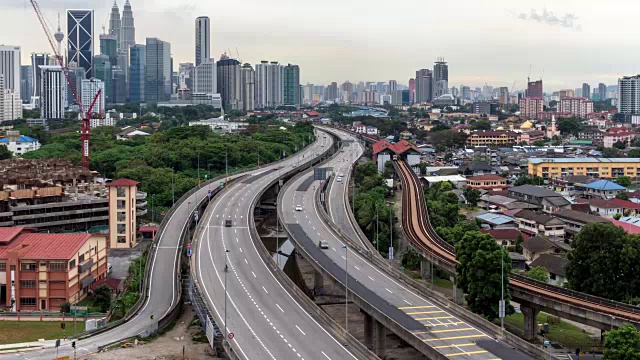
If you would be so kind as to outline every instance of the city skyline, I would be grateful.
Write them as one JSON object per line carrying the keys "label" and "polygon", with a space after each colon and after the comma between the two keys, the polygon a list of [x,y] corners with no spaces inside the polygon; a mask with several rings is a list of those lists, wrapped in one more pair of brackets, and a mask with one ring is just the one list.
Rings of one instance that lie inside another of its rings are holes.
{"label": "city skyline", "polygon": [[[493,86],[506,86],[524,90],[530,63],[533,69],[531,79],[538,79],[544,71],[545,91],[582,87],[582,83],[614,85],[620,77],[639,73],[640,54],[629,51],[625,44],[634,43],[633,31],[624,16],[632,17],[633,11],[618,14],[612,4],[595,4],[586,11],[574,1],[567,1],[547,9],[516,7],[509,2],[498,0],[482,4],[464,0],[454,9],[442,3],[430,4],[428,12],[415,11],[427,6],[417,1],[361,12],[360,1],[342,2],[331,0],[322,7],[309,11],[310,2],[306,1],[290,4],[283,0],[267,3],[249,0],[242,7],[223,4],[214,5],[192,1],[177,5],[165,0],[135,0],[131,3],[136,19],[136,44],[145,44],[145,37],[156,37],[171,43],[175,70],[180,62],[195,62],[194,20],[199,16],[211,17],[211,55],[217,59],[227,49],[243,63],[259,64],[264,59],[297,64],[302,68],[301,83],[321,83],[395,80],[406,85],[417,69],[431,68],[438,57],[444,57],[451,69],[449,86],[468,85],[474,87],[488,83]],[[21,1],[11,0],[0,7],[6,19],[0,25],[0,43],[22,46],[22,63],[27,64],[31,52],[51,52],[31,8]],[[41,4],[45,15],[55,27],[57,13],[65,14],[66,9],[95,9],[95,37],[103,24],[108,28],[113,1],[57,0]],[[617,28],[603,33],[601,27],[594,24],[615,16]],[[606,36],[608,56],[593,56]],[[274,7],[282,7],[281,11],[266,17]],[[25,29],[19,32],[10,31],[17,26]],[[285,21],[288,26],[274,26]],[[125,1],[118,1],[121,10]]]}

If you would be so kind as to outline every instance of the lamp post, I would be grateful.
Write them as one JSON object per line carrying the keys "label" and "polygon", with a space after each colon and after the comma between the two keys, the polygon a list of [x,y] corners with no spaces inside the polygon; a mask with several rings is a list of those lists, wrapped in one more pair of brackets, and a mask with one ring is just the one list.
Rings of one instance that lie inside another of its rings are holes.
{"label": "lamp post", "polygon": [[376,204],[376,249],[379,254],[379,217],[378,215],[379,211],[377,203]]}
{"label": "lamp post", "polygon": [[154,198],[155,194],[152,194],[151,199],[152,197],[151,202],[152,212],[151,216],[152,218],[152,224],[154,221]]}
{"label": "lamp post", "polygon": [[504,293],[504,250],[503,245],[499,245],[501,246],[501,253],[500,251],[501,259],[501,302],[499,306],[499,315],[501,319],[501,329],[504,333],[505,328],[504,327],[504,317],[506,310],[505,306]]}
{"label": "lamp post", "polygon": [[229,253],[229,249],[225,250],[225,257],[224,278],[225,297],[224,308],[224,338],[226,342],[226,340],[228,335],[227,326],[227,299],[228,295],[227,290],[227,275],[228,271],[227,258],[227,253]]}
{"label": "lamp post", "polygon": [[175,204],[175,199],[174,182],[174,173],[175,171],[172,167],[172,175],[171,179],[172,189],[172,206],[176,205]]}
{"label": "lamp post", "polygon": [[348,291],[349,293],[348,284],[348,247],[346,243],[342,246],[345,250],[345,337],[348,332]]}

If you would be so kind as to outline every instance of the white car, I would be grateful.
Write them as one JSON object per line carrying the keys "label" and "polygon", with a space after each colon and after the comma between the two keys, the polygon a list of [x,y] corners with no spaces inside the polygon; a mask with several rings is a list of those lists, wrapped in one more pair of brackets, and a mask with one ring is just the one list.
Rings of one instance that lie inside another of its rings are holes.
{"label": "white car", "polygon": [[342,182],[342,177],[338,177],[337,180],[337,182]]}
{"label": "white car", "polygon": [[295,210],[298,211],[302,211],[303,209],[302,205],[296,205]]}

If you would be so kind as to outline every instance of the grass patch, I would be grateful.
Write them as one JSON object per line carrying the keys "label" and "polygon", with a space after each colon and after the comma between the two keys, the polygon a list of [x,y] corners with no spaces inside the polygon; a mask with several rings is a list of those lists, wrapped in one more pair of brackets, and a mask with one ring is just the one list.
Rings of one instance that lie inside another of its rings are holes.
{"label": "grass patch", "polygon": [[100,308],[94,305],[94,297],[92,296],[87,296],[81,301],[77,303],[77,306],[84,306],[88,308],[88,312],[91,313],[101,313]]}
{"label": "grass patch", "polygon": [[[599,339],[592,339],[588,333],[577,327],[561,320],[558,322],[556,317],[541,313],[537,317],[537,324],[549,323],[549,333],[544,336],[549,340],[549,341],[560,344],[568,348],[589,348],[595,346],[599,346]],[[524,315],[521,313],[515,313],[505,318],[505,323],[513,326],[518,329],[523,329],[524,325]]]}
{"label": "grass patch", "polygon": [[[37,341],[42,338],[47,340],[62,339],[65,333],[68,336],[73,335],[74,329],[73,321],[66,321],[66,331],[61,328],[61,322],[55,321],[0,321],[0,344],[5,344],[29,342]],[[85,323],[82,321],[76,321],[76,332],[79,333],[85,330]]]}
{"label": "grass patch", "polygon": [[453,288],[453,284],[449,279],[445,279],[439,278],[436,276],[434,278],[433,284],[434,282],[434,286],[442,288],[451,289]]}

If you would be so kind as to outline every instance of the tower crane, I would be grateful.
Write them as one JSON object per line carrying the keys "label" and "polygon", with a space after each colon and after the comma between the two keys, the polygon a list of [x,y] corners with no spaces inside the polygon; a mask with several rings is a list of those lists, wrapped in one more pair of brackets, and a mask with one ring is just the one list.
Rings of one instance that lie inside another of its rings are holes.
{"label": "tower crane", "polygon": [[92,116],[92,110],[96,102],[101,97],[101,89],[98,90],[94,98],[87,111],[84,113],[84,107],[82,103],[82,99],[79,98],[75,90],[70,77],[67,64],[65,64],[62,56],[56,48],[53,41],[53,37],[48,27],[47,27],[45,19],[36,0],[29,0],[32,6],[44,31],[48,41],[55,56],[63,71],[67,84],[73,95],[75,102],[79,107],[79,112],[81,115],[81,125],[82,157],[81,165],[84,167],[89,168],[89,151],[90,129],[90,120]]}

